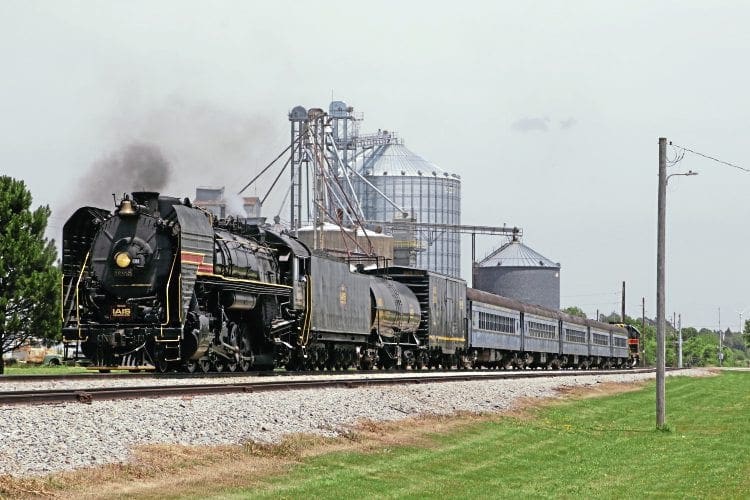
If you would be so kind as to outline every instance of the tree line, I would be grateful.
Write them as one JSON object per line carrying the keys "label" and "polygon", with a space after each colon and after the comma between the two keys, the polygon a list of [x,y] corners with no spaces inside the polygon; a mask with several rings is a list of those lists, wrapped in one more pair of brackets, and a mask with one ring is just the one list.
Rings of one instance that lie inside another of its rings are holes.
{"label": "tree line", "polygon": [[[719,357],[720,335],[721,339],[723,357],[722,366],[730,366],[745,367],[750,366],[750,358],[747,347],[750,343],[750,320],[744,322],[743,332],[732,331],[728,328],[723,331],[704,328],[682,327],[682,338],[683,366],[719,366]],[[651,366],[655,364],[656,358],[656,320],[648,318],[633,318],[626,315],[625,322],[637,328],[641,333],[641,343],[647,365]],[[676,326],[667,321],[667,325],[665,333],[665,362],[667,366],[677,367],[678,363],[678,344],[679,332]],[[613,312],[608,315],[600,314],[599,321],[608,322],[622,322],[620,314]],[[573,306],[563,309],[566,313],[585,318],[585,313],[578,307]]]}

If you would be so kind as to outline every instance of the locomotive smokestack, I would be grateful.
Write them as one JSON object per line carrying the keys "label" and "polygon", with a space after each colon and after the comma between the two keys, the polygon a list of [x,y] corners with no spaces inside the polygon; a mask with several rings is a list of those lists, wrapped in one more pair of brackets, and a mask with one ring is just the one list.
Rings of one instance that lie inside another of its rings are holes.
{"label": "locomotive smokestack", "polygon": [[158,200],[159,196],[159,192],[152,192],[145,191],[141,192],[134,192],[132,193],[134,201],[139,205],[146,207],[149,213],[153,214],[158,215],[159,211]]}

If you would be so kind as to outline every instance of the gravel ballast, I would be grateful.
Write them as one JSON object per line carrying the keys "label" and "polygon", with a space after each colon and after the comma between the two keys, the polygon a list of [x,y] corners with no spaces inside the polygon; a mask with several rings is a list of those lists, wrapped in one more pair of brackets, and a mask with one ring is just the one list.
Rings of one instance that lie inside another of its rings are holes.
{"label": "gravel ballast", "polygon": [[[291,433],[311,433],[333,436],[362,420],[386,421],[427,414],[449,414],[461,411],[480,413],[507,410],[521,398],[555,397],[559,389],[590,386],[608,382],[633,382],[654,378],[654,373],[637,374],[624,372],[616,375],[584,375],[571,377],[438,383],[367,388],[299,390],[290,391],[115,401],[95,401],[89,405],[77,403],[31,406],[0,406],[0,474],[36,475],[129,460],[131,447],[149,444],[217,445],[245,443],[249,441],[272,443]],[[708,374],[708,370],[692,369],[678,374],[696,376]]]}

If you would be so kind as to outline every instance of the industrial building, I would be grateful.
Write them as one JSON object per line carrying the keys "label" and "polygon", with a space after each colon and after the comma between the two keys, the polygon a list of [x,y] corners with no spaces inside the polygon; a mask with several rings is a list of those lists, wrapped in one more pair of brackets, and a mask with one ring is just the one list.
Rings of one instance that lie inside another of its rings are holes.
{"label": "industrial building", "polygon": [[[331,255],[342,256],[351,255],[356,248],[371,248],[376,255],[389,261],[393,261],[394,246],[394,240],[391,236],[365,229],[359,228],[350,229],[331,223],[325,223],[319,230],[321,248]],[[315,228],[311,225],[299,228],[296,235],[308,248],[314,248]]]}
{"label": "industrial building", "polygon": [[261,203],[259,198],[254,196],[248,197],[242,197],[238,195],[226,195],[224,186],[220,187],[200,187],[196,188],[196,195],[193,204],[206,209],[219,218],[225,218],[229,216],[244,218],[257,219],[261,217]]}

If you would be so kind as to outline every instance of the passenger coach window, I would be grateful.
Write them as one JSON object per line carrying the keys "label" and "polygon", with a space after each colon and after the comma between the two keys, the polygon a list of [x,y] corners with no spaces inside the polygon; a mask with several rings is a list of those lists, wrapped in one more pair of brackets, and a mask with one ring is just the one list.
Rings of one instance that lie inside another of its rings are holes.
{"label": "passenger coach window", "polygon": [[565,328],[565,342],[577,343],[586,344],[586,335],[585,331],[580,331],[580,330]]}
{"label": "passenger coach window", "polygon": [[512,334],[516,333],[515,318],[479,311],[479,323],[478,328],[485,330]]}
{"label": "passenger coach window", "polygon": [[593,344],[605,346],[609,345],[609,339],[608,335],[593,333],[592,336],[592,340]]}
{"label": "passenger coach window", "polygon": [[537,322],[529,321],[527,322],[528,328],[528,336],[533,337],[544,339],[556,339],[557,335],[556,326]]}
{"label": "passenger coach window", "polygon": [[613,343],[615,347],[626,347],[626,339],[621,337],[613,337]]}

